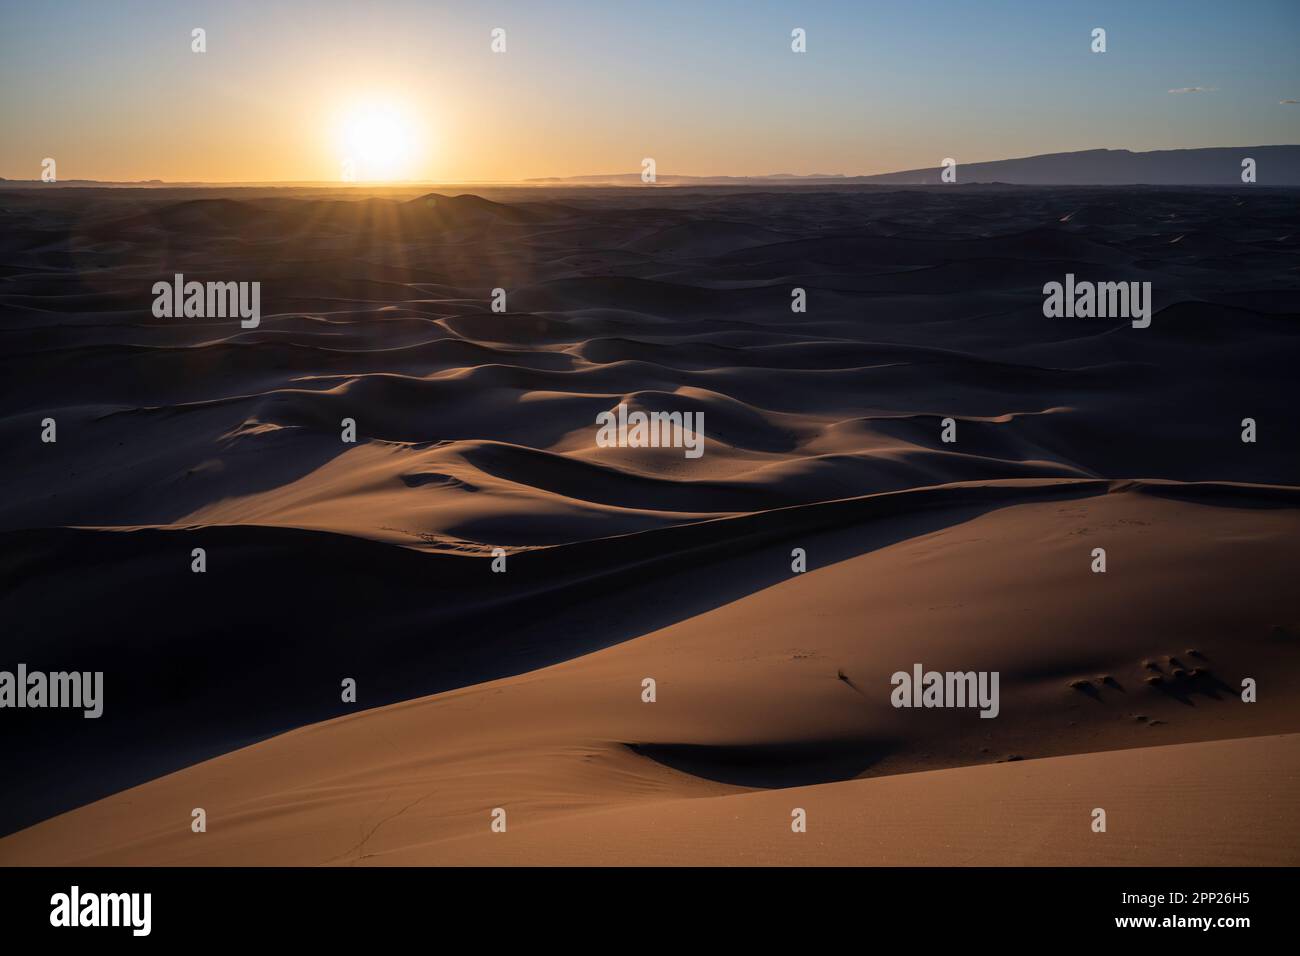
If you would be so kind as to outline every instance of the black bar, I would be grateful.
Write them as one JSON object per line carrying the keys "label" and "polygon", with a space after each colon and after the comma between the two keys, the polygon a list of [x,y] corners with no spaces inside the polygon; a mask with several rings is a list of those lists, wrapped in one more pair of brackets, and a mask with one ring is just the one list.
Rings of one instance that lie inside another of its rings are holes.
{"label": "black bar", "polygon": [[[533,945],[580,935],[615,946],[618,940],[684,939],[664,933],[697,925],[737,940],[751,934],[760,940],[783,923],[792,931],[876,940],[910,926],[928,943],[938,939],[1093,940],[1099,932],[1162,942],[1200,937],[1231,945],[1243,930],[1283,931],[1292,920],[1294,871],[1283,869],[1226,869],[1024,868],[799,870],[759,869],[385,869],[231,868],[221,869],[0,869],[0,916],[7,941],[32,936],[92,943],[116,939],[179,942],[254,941],[332,944],[356,936],[384,946],[402,939],[423,942],[421,949],[488,945],[504,936],[530,934]],[[53,927],[54,894],[68,894],[75,884],[81,894],[150,893],[149,934],[136,938],[131,927]],[[1245,919],[1248,924],[1200,926],[1165,922],[1207,918],[1212,921]],[[1120,925],[1121,920],[1151,918],[1155,925]]]}

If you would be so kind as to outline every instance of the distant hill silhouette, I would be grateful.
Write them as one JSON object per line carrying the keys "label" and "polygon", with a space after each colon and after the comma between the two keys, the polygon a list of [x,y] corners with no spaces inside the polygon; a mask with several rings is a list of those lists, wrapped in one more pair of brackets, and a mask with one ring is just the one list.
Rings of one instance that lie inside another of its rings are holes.
{"label": "distant hill silhouette", "polygon": [[[1266,146],[1202,148],[1142,152],[1103,149],[1050,154],[964,165],[958,159],[957,181],[1035,185],[1241,185],[1242,159],[1255,159],[1257,182],[1262,185],[1300,185],[1300,145],[1274,145]],[[865,177],[862,181],[903,184],[939,183],[940,168],[927,168]]]}
{"label": "distant hill silhouette", "polygon": [[[1164,150],[1144,152],[1104,149],[1046,154],[1022,158],[963,164],[958,156],[957,182],[1031,185],[1241,185],[1242,159],[1253,158],[1259,185],[1300,186],[1300,144]],[[848,184],[940,184],[941,168],[937,162],[933,167],[866,176],[776,174],[756,177],[703,177],[659,175],[656,182],[665,185],[723,185],[823,183]],[[610,185],[639,185],[640,173],[634,173],[527,180],[536,183]]]}

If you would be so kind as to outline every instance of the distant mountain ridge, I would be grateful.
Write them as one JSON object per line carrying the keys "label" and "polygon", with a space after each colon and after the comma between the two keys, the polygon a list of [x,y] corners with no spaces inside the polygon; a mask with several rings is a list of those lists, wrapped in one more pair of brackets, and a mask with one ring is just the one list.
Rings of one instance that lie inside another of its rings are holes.
{"label": "distant mountain ridge", "polygon": [[[1300,186],[1300,145],[1263,145],[1147,151],[1100,149],[1045,154],[1021,158],[964,164],[957,158],[956,183],[995,183],[1018,185],[1241,185],[1242,161],[1247,158],[1255,160],[1258,185]],[[815,183],[925,185],[941,183],[941,166],[865,176],[779,174],[750,177],[706,177],[658,175],[658,185],[734,185]],[[640,185],[640,173],[634,173],[525,180],[537,184]]]}
{"label": "distant mountain ridge", "polygon": [[[1300,144],[1165,150],[1142,152],[1102,149],[1061,153],[962,165],[958,157],[957,181],[1034,185],[1242,185],[1242,161],[1248,158],[1255,160],[1256,182],[1262,185],[1300,185]],[[938,167],[870,176],[866,181],[882,183],[939,183]]]}

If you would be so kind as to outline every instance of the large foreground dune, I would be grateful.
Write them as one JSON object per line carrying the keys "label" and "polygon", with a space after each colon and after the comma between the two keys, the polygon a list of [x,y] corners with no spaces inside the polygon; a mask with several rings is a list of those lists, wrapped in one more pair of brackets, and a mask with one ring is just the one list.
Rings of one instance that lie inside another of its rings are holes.
{"label": "large foreground dune", "polygon": [[[895,516],[801,538],[815,565],[824,553],[832,562],[652,633],[552,667],[314,725],[183,770],[22,832],[0,843],[0,857],[10,862],[177,863],[797,862],[802,863],[1295,863],[1300,802],[1300,695],[1296,694],[1298,629],[1274,624],[1295,617],[1290,582],[1300,521],[1294,511],[1168,498],[1168,487],[1116,490],[1090,483],[1085,494],[1067,484],[1050,500],[986,510],[939,509],[933,529],[905,537]],[[982,720],[976,711],[895,709],[888,704],[889,675],[916,662],[943,669],[1002,669],[1001,714]],[[658,590],[667,601],[735,568],[724,558],[708,572],[666,576]],[[1088,548],[1103,540],[1116,565],[1104,576],[1089,572]],[[1239,701],[1241,679],[1254,676],[1263,688],[1257,704]],[[209,813],[208,833],[188,829],[193,806]],[[874,539],[880,547],[842,559],[846,544]],[[808,811],[809,832],[790,832],[795,807]],[[1106,834],[1089,829],[1097,806],[1109,815]],[[505,809],[507,832],[490,831],[490,812]],[[645,677],[657,681],[656,702],[641,700]]]}

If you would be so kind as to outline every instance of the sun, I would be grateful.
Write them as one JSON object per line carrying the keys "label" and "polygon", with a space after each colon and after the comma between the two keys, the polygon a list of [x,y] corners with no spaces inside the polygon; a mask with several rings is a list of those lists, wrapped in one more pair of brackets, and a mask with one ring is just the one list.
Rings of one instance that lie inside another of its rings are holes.
{"label": "sun", "polygon": [[394,103],[364,103],[346,108],[340,126],[340,146],[343,153],[344,177],[364,181],[394,180],[409,177],[418,147],[417,127],[403,109]]}

